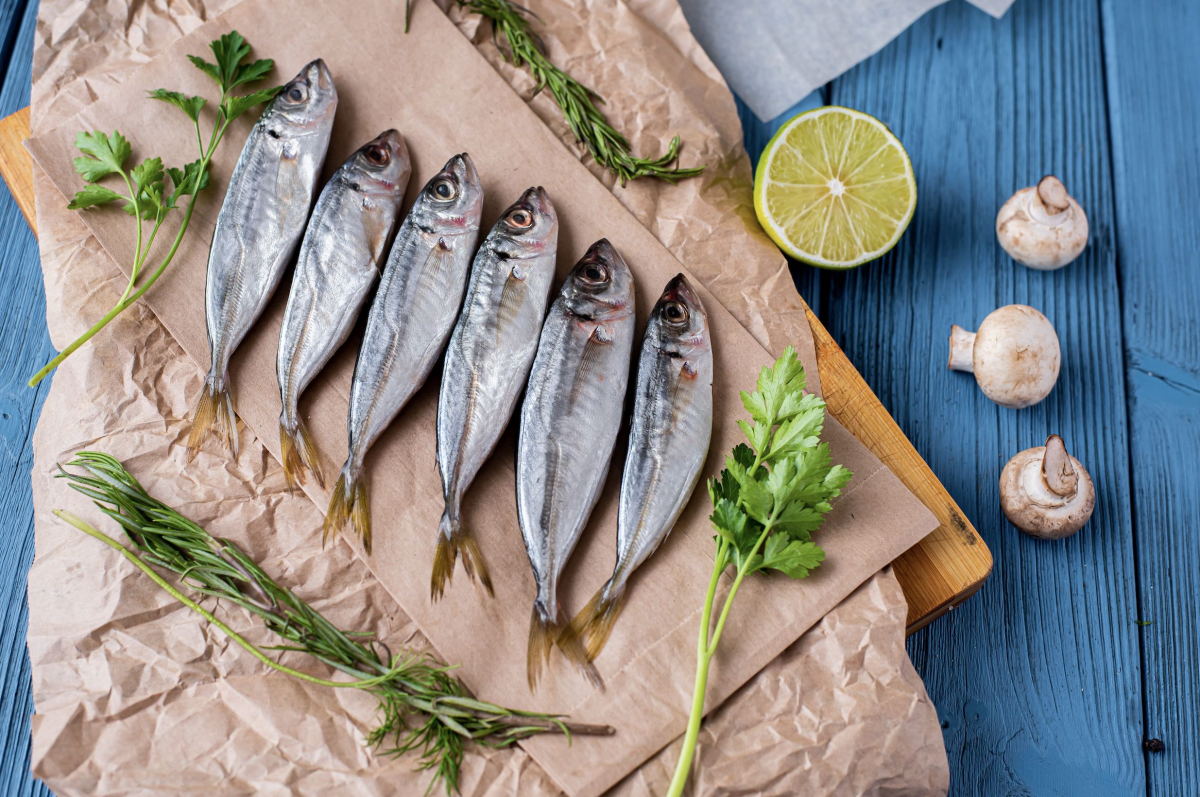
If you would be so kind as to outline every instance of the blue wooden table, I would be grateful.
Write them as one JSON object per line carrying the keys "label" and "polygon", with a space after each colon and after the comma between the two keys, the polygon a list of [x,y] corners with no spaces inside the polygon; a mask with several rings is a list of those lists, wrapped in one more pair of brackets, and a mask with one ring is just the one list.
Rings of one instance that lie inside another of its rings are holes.
{"label": "blue wooden table", "polygon": [[[958,0],[931,12],[880,53],[825,88],[827,101],[860,109],[883,119],[906,144],[916,170],[921,198],[910,231],[887,258],[847,275],[794,268],[797,286],[982,534],[995,556],[995,573],[976,597],[910,639],[909,651],[942,717],[955,795],[1200,795],[1200,323],[1200,46],[1200,5],[1193,0],[1022,0],[999,22]],[[28,776],[30,680],[25,644],[25,584],[33,549],[29,443],[48,384],[31,391],[24,379],[51,355],[36,243],[6,191],[0,189],[0,479],[0,612],[0,795],[45,794]],[[992,309],[1015,301],[1039,307],[1056,325],[1064,351],[1059,386],[1044,403],[1017,413],[986,401],[969,376],[946,371],[946,340],[952,322],[972,328]],[[1042,442],[1049,431],[1061,434],[1098,483],[1098,507],[1092,522],[1072,539],[1037,543],[1008,526],[998,507],[997,473],[1012,453]],[[1057,273],[1040,273],[1013,264],[995,244],[994,216],[1004,198],[1048,173],[1059,175],[1089,213],[1093,239],[1083,258]],[[28,104],[36,0],[0,0],[0,116]],[[779,123],[763,124],[744,113],[747,147],[755,156]],[[1150,738],[1163,740],[1163,753],[1144,749]]]}

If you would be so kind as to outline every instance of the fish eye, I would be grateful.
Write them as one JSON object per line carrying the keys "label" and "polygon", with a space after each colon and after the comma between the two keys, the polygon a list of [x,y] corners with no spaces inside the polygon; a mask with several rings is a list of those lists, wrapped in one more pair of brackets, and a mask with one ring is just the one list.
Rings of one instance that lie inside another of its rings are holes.
{"label": "fish eye", "polygon": [[440,201],[447,202],[456,198],[458,194],[458,188],[454,181],[447,178],[441,178],[434,182],[431,190],[434,198]]}
{"label": "fish eye", "polygon": [[382,146],[372,144],[364,148],[364,155],[370,162],[376,165],[383,166],[387,165],[390,159],[388,151]]}
{"label": "fish eye", "polygon": [[687,321],[688,317],[688,312],[685,306],[678,302],[674,301],[668,301],[663,305],[661,313],[665,320],[673,324],[681,324]]}
{"label": "fish eye", "polygon": [[594,284],[600,284],[606,282],[609,278],[609,273],[607,268],[602,264],[595,262],[587,262],[582,264],[578,272],[579,275],[583,281]]}
{"label": "fish eye", "polygon": [[288,100],[293,103],[301,103],[308,99],[308,93],[307,86],[302,83],[294,83],[287,88],[285,93]]}
{"label": "fish eye", "polygon": [[506,223],[510,226],[517,229],[529,229],[533,224],[533,216],[531,212],[523,208],[516,208],[509,213],[505,219]]}

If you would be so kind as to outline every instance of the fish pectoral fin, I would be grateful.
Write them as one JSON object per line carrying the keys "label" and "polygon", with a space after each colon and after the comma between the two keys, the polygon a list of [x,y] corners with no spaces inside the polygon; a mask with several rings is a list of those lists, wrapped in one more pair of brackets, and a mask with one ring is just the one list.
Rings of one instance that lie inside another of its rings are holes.
{"label": "fish pectoral fin", "polygon": [[378,206],[369,210],[365,209],[362,216],[363,231],[368,250],[371,255],[371,264],[378,269],[380,263],[384,256],[387,240],[391,231],[391,220]]}
{"label": "fish pectoral fin", "polygon": [[526,281],[518,275],[517,267],[515,265],[505,282],[501,295],[497,313],[496,333],[498,342],[502,334],[503,330],[517,318],[525,299],[527,286]]}
{"label": "fish pectoral fin", "polygon": [[583,386],[590,379],[604,349],[613,343],[614,339],[613,333],[602,325],[598,325],[593,330],[585,343],[570,395],[570,403],[574,404]]}
{"label": "fish pectoral fin", "polygon": [[447,265],[453,251],[443,238],[439,238],[438,242],[429,252],[422,265],[418,280],[419,290],[433,290],[439,285],[443,272],[447,270]]}

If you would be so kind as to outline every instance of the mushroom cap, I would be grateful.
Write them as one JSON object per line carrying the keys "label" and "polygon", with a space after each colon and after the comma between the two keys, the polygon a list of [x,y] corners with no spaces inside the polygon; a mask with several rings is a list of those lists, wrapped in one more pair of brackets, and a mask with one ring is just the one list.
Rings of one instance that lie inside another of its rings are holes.
{"label": "mushroom cap", "polygon": [[984,319],[976,333],[972,353],[972,368],[980,388],[993,401],[1003,406],[1016,409],[1027,407],[1042,401],[1053,389],[1060,371],[1061,351],[1054,327],[1046,317],[1036,309],[1023,305],[1008,305],[992,312]]}
{"label": "mushroom cap", "polygon": [[1024,450],[1012,458],[1002,470],[999,484],[1001,508],[1011,523],[1023,532],[1040,539],[1061,539],[1078,531],[1092,515],[1095,503],[1095,488],[1089,473],[1079,461],[1068,454],[1061,438],[1052,434],[1045,445]]}
{"label": "mushroom cap", "polygon": [[1051,270],[1063,267],[1078,257],[1087,244],[1089,233],[1087,217],[1081,206],[1067,194],[1065,187],[1055,176],[1045,176],[1038,185],[1019,190],[1001,207],[996,220],[996,232],[999,243],[1008,254],[1023,265],[1040,270]]}

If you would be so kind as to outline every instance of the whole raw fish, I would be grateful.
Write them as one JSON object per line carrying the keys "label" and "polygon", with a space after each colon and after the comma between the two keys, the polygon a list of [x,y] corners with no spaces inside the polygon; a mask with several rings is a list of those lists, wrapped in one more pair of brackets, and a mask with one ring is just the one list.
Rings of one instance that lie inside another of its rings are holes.
{"label": "whole raw fish", "polygon": [[232,175],[214,231],[208,265],[205,296],[206,317],[211,363],[194,416],[188,441],[189,459],[194,456],[211,431],[215,431],[237,457],[237,433],[228,368],[232,355],[261,314],[278,285],[304,230],[329,143],[338,97],[331,75],[321,59],[308,64],[270,103],[250,133]]}
{"label": "whole raw fish", "polygon": [[558,222],[551,200],[542,187],[527,189],[519,200],[505,211],[476,254],[464,307],[447,348],[438,406],[437,455],[445,506],[441,521],[431,580],[431,599],[439,599],[452,575],[457,557],[461,552],[465,571],[493,592],[487,568],[469,531],[462,526],[460,515],[461,498],[497,444],[514,411],[533,362],[555,272]]}
{"label": "whole raw fish", "polygon": [[622,258],[606,239],[595,242],[571,273],[550,310],[542,332],[521,416],[516,482],[519,523],[538,589],[531,620],[527,676],[533,690],[554,643],[596,684],[600,679],[577,638],[571,645],[557,593],[560,576],[601,493],[620,426],[629,372],[635,320],[633,276]]}
{"label": "whole raw fish", "polygon": [[634,406],[618,510],[617,559],[613,575],[572,622],[570,634],[585,640],[589,659],[594,659],[602,649],[623,606],[629,577],[665,540],[684,509],[700,477],[711,439],[713,362],[707,317],[699,297],[682,273],[671,280],[653,310],[644,335],[637,376]]}
{"label": "whole raw fish", "polygon": [[410,157],[399,133],[392,128],[359,149],[336,172],[320,194],[302,241],[280,334],[277,359],[277,374],[281,397],[280,434],[283,466],[289,489],[304,481],[307,468],[324,487],[319,455],[297,409],[300,395],[345,341],[377,276],[410,174]]}
{"label": "whole raw fish", "polygon": [[470,264],[479,233],[483,194],[475,168],[467,153],[454,156],[423,188],[395,237],[370,313],[352,379],[348,424],[348,457],[341,470],[324,523],[324,540],[350,521],[368,553],[371,549],[370,508],[363,476],[363,461],[369,448],[426,380],[447,342],[462,302]]}

